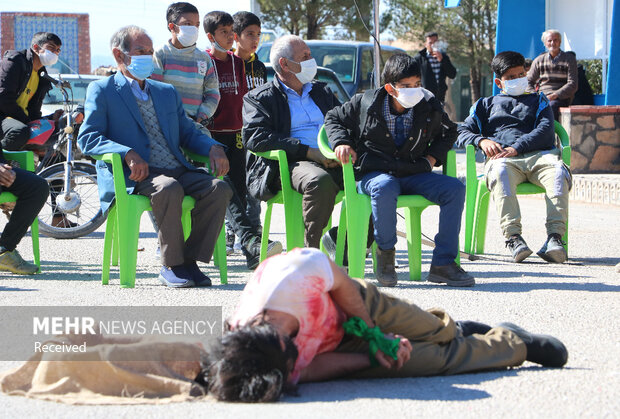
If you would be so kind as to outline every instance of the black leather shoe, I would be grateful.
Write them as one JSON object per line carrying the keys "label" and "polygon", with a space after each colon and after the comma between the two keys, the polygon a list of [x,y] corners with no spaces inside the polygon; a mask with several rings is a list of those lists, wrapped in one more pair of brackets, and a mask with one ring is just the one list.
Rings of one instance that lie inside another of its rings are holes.
{"label": "black leather shoe", "polygon": [[505,322],[498,325],[511,331],[524,341],[527,349],[527,353],[526,360],[536,363],[546,367],[552,367],[559,368],[566,364],[568,357],[568,352],[564,344],[557,338],[547,335],[533,334],[512,323]]}
{"label": "black leather shoe", "polygon": [[200,270],[196,262],[194,261],[189,263],[185,264],[185,267],[191,278],[194,282],[196,286],[201,287],[208,287],[212,285],[212,282],[210,278]]}
{"label": "black leather shoe", "polygon": [[462,332],[465,337],[475,334],[479,334],[483,335],[493,328],[486,324],[478,322],[472,321],[456,321],[456,325]]}

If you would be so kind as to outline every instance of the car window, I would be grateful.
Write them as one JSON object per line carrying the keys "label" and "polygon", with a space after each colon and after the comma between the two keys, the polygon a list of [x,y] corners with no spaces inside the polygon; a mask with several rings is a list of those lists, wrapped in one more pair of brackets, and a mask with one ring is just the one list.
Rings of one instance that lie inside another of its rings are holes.
{"label": "car window", "polygon": [[[319,68],[315,77],[318,80],[327,84],[332,91],[337,97],[341,103],[347,102],[350,98],[346,90],[335,74],[330,71],[323,68]],[[273,80],[274,76],[274,72],[273,68],[269,65],[266,66],[267,75],[267,79],[269,82]]]}
{"label": "car window", "polygon": [[360,82],[358,86],[358,92],[364,91],[373,87],[371,83],[374,65],[373,57],[373,53],[372,49],[368,48],[364,48],[362,52],[361,67],[361,78]]}
{"label": "car window", "polygon": [[356,68],[356,47],[325,45],[327,46],[310,45],[311,52],[318,65],[329,68],[335,72],[341,81],[346,82],[351,82],[355,80]]}
{"label": "car window", "polygon": [[342,85],[337,83],[334,79],[332,74],[326,74],[318,71],[316,79],[322,82],[325,82],[332,91],[337,97],[341,103],[347,102],[349,99],[348,95],[342,87]]}
{"label": "car window", "polygon": [[[84,79],[68,80],[71,85],[73,94],[73,102],[77,104],[83,104],[85,101],[87,88],[90,83],[96,79],[85,78]],[[61,91],[56,88],[52,88],[45,97],[43,103],[46,104],[58,104],[63,102],[63,97]],[[71,99],[71,92],[69,92],[70,97]]]}

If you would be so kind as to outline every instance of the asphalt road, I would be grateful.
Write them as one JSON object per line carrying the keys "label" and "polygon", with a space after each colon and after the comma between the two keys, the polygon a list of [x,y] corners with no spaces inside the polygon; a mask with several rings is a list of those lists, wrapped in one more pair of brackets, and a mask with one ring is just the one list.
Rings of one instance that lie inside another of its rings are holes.
{"label": "asphalt road", "polygon": [[[454,318],[483,321],[490,324],[512,321],[532,331],[553,334],[565,342],[570,354],[567,366],[562,369],[546,369],[530,363],[510,370],[453,376],[381,380],[346,380],[300,386],[298,397],[288,396],[278,403],[263,405],[235,405],[208,401],[155,406],[71,406],[0,394],[1,417],[181,417],[329,417],[350,418],[391,416],[406,417],[594,417],[620,417],[620,298],[620,275],[613,266],[620,260],[619,226],[620,207],[572,202],[570,208],[569,262],[562,265],[550,265],[533,255],[520,265],[509,262],[494,210],[490,209],[486,259],[464,261],[462,266],[476,277],[477,285],[470,289],[455,289],[424,282],[408,282],[406,242],[400,238],[397,247],[399,285],[388,292],[427,308],[437,306],[446,308]],[[113,270],[111,285],[103,286],[99,283],[103,229],[81,239],[62,241],[41,237],[43,272],[33,280],[0,272],[0,306],[35,305],[209,305],[222,306],[224,315],[228,317],[237,302],[242,288],[250,276],[243,257],[238,254],[229,258],[229,284],[208,289],[166,289],[155,280],[159,269],[155,255],[156,237],[147,217],[143,217],[140,243],[146,250],[139,253],[136,289],[120,289],[117,271]],[[545,240],[543,199],[532,197],[521,198],[525,239],[535,253]],[[436,232],[438,209],[430,208],[424,213],[423,232],[431,238]],[[284,241],[283,222],[274,221],[272,239]],[[26,236],[19,248],[24,257],[31,258],[30,238]],[[423,246],[423,277],[428,269],[432,249]],[[17,366],[19,362],[0,362],[0,371]],[[204,269],[217,281],[218,273],[211,265]],[[273,213],[277,220],[283,214],[278,207]],[[372,282],[371,265],[367,263],[367,276]]]}

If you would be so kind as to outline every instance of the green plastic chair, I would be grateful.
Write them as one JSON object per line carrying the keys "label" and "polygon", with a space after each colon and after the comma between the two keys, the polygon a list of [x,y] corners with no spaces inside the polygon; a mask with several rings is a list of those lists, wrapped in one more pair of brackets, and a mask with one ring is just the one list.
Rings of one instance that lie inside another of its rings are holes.
{"label": "green plastic chair", "polygon": [[[352,163],[343,164],[346,208],[346,228],[348,248],[348,272],[351,277],[362,279],[364,278],[366,252],[366,244],[371,212],[371,200],[369,195],[358,193]],[[408,257],[410,269],[409,274],[409,279],[418,281],[422,280],[421,273],[421,213],[429,206],[436,204],[419,195],[399,195],[397,202],[397,208],[404,208],[407,233]],[[329,145],[326,131],[322,126],[318,139],[319,147],[324,156],[335,159],[335,154]],[[447,162],[444,166],[444,173],[456,178],[456,155],[454,150],[449,150]],[[457,255],[456,262],[461,261]]]}
{"label": "green plastic chair", "polygon": [[[21,169],[33,172],[35,171],[34,159],[34,155],[32,151],[9,151],[3,150],[4,157],[8,161],[16,161]],[[33,250],[34,262],[39,268],[39,273],[41,268],[40,263],[39,234],[39,229],[38,218],[35,218],[31,226],[31,234]],[[0,195],[0,204],[12,202],[17,202],[17,198],[12,192],[2,192]]]}
{"label": "green plastic chair", "polygon": [[[261,243],[260,261],[262,262],[266,257],[273,205],[278,203],[284,205],[286,248],[289,251],[297,247],[304,247],[304,224],[302,206],[302,195],[294,189],[291,184],[288,160],[285,151],[279,149],[263,152],[251,152],[257,156],[277,161],[278,162],[281,185],[281,190],[273,197],[266,201],[267,207],[265,214]],[[343,200],[344,192],[340,191],[336,198],[335,205]],[[343,252],[337,258],[342,266]],[[331,227],[331,217],[330,220],[324,232]],[[321,244],[321,250],[325,251]],[[344,214],[344,209],[340,215]]]}
{"label": "green plastic chair", "polygon": [[[111,259],[114,266],[120,264],[119,272],[121,288],[134,288],[137,262],[137,254],[140,220],[143,212],[151,210],[150,199],[145,196],[127,193],[122,161],[119,153],[107,153],[103,155],[96,155],[90,156],[98,160],[102,160],[112,165],[115,193],[115,200],[108,213],[104,243],[102,270],[102,285],[108,285]],[[221,284],[227,284],[227,271],[224,226],[217,240],[214,253],[214,263],[219,268]],[[194,207],[195,201],[191,196],[185,196],[182,205],[182,221],[184,236],[186,240],[191,231],[191,211]],[[185,150],[192,160],[208,163],[208,158]]]}
{"label": "green plastic chair", "polygon": [[[476,168],[475,153],[476,151],[474,146],[470,144],[466,148],[466,219],[465,242],[464,249],[466,253],[470,253],[483,254],[486,234],[490,193],[486,186],[483,174],[478,174]],[[555,121],[554,128],[555,134],[559,137],[562,149],[561,154],[562,159],[565,164],[570,167],[571,149],[568,135],[560,123]],[[516,191],[518,195],[524,195],[545,193],[545,189],[529,182],[525,182],[518,185]],[[563,241],[568,252],[568,221],[567,219],[566,232],[563,237]]]}

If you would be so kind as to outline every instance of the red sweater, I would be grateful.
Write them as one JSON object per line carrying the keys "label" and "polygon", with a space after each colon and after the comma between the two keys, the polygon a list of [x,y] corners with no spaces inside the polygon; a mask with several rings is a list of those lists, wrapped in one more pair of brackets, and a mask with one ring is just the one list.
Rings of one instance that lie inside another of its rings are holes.
{"label": "red sweater", "polygon": [[232,52],[228,52],[229,59],[223,60],[219,60],[207,50],[215,65],[219,84],[220,98],[219,104],[215,112],[212,123],[208,127],[211,132],[237,132],[242,130],[242,116],[243,96],[248,92],[243,60],[235,56]]}

